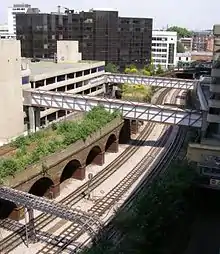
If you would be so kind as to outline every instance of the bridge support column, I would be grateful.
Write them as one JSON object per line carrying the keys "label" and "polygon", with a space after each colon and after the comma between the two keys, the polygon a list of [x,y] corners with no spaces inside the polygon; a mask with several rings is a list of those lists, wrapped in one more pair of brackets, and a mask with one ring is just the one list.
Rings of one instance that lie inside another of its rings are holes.
{"label": "bridge support column", "polygon": [[28,110],[29,126],[30,133],[31,132],[35,132],[36,130],[36,129],[40,128],[40,110],[39,108],[29,107]]}
{"label": "bridge support column", "polygon": [[53,199],[59,196],[60,194],[60,183],[56,183],[58,184],[53,184],[55,185],[51,186],[50,191],[51,195],[50,196],[51,199]]}
{"label": "bridge support column", "polygon": [[104,164],[105,160],[105,154],[106,153],[102,152],[100,153],[94,158],[93,163],[94,164],[101,166]]}
{"label": "bridge support column", "polygon": [[108,147],[108,151],[106,152],[113,153],[117,153],[119,149],[119,142],[120,141],[116,140]]}
{"label": "bridge support column", "polygon": [[17,221],[24,219],[25,214],[24,211],[24,207],[20,206],[21,207],[17,207],[13,209],[13,210],[9,216],[10,219]]}
{"label": "bridge support column", "polygon": [[138,120],[131,120],[131,134],[137,134],[139,130],[139,125]]}
{"label": "bridge support column", "polygon": [[119,139],[119,143],[121,144],[125,144],[129,142],[131,137],[131,129],[130,120],[128,119],[124,119],[124,124],[120,132]]}
{"label": "bridge support column", "polygon": [[86,166],[84,165],[82,166],[77,169],[76,170],[73,174],[72,177],[73,179],[80,180],[84,180],[85,178],[85,176]]}
{"label": "bridge support column", "polygon": [[29,131],[31,132],[35,132],[36,127],[35,124],[35,116],[34,107],[28,107],[28,111],[29,125]]}
{"label": "bridge support column", "polygon": [[34,210],[29,208],[27,210],[29,216],[29,220],[28,227],[29,228],[28,232],[28,236],[29,240],[33,243],[35,243],[37,239],[36,236],[35,228],[34,217]]}

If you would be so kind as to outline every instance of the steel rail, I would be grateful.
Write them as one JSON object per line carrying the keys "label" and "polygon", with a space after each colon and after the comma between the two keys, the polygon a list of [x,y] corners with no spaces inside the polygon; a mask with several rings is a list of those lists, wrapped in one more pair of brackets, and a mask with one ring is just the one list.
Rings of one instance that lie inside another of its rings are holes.
{"label": "steel rail", "polygon": [[[144,172],[146,170],[145,163],[151,164],[154,159],[151,157],[156,156],[157,150],[152,147],[149,152],[148,151],[149,156],[143,158],[125,177],[121,182],[117,185],[107,194],[91,208],[88,211],[95,215],[99,216],[103,215],[106,211],[110,209],[126,191],[130,189],[130,188]],[[72,224],[60,233],[61,236],[63,236],[57,244],[58,246],[63,244],[63,246],[58,248],[58,249],[55,253],[62,253],[62,251],[68,247],[77,239],[82,235],[83,230],[80,229],[77,224]],[[47,244],[39,253],[50,253],[54,247],[49,247]],[[158,144],[165,145],[170,133],[167,133],[166,138],[161,141],[157,142]],[[62,239],[63,240],[67,238],[69,238],[69,242],[61,243]],[[175,91],[172,97],[176,98],[176,93]],[[163,129],[169,129],[166,125]],[[164,134],[162,130],[162,135]]]}
{"label": "steel rail", "polygon": [[[91,191],[97,187],[122,166],[129,156],[130,157],[140,148],[136,147],[130,146],[112,162],[96,175],[95,175],[91,184]],[[25,234],[25,226],[17,232],[13,233],[1,241],[0,242],[0,251],[5,251],[5,254],[10,252],[22,243],[24,243],[20,237]],[[87,189],[87,182],[81,186],[75,191],[60,201],[58,203],[66,204],[70,206],[74,205],[82,199],[84,191],[88,190]],[[42,214],[35,218],[35,225],[37,230],[41,230],[47,225],[54,220],[54,216]],[[148,132],[152,125],[151,122],[141,133],[138,137],[139,141],[139,145],[141,145],[141,141],[146,132]],[[162,91],[157,100],[157,103],[162,103],[164,96],[172,89],[166,89]],[[102,182],[100,182],[101,180],[102,178]],[[1,223],[0,226],[1,228]]]}

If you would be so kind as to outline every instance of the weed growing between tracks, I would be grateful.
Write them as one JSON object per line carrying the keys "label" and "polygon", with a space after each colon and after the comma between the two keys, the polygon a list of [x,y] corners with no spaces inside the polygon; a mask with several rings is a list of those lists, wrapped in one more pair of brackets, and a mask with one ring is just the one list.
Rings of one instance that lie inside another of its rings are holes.
{"label": "weed growing between tracks", "polygon": [[[102,240],[95,246],[84,252],[90,254],[99,254],[103,253],[108,254],[117,253],[146,254],[144,253],[172,254],[181,253],[181,249],[184,249],[188,235],[186,225],[189,225],[192,218],[190,217],[194,205],[195,191],[192,183],[195,176],[195,171],[184,162],[177,163],[174,163],[167,171],[166,175],[155,180],[151,187],[146,187],[142,195],[137,198],[133,206],[129,211],[123,212],[119,212],[116,216],[113,222],[114,227],[121,235],[121,243],[115,244],[113,240]],[[184,240],[183,237],[187,238]]]}
{"label": "weed growing between tracks", "polygon": [[11,145],[16,149],[14,153],[10,157],[0,159],[0,182],[3,183],[4,179],[8,176],[13,175],[17,172],[24,170],[26,167],[39,161],[43,158],[43,157],[65,148],[71,144],[79,140],[86,140],[87,137],[98,130],[103,127],[114,119],[120,116],[120,113],[115,111],[116,112],[111,113],[107,111],[101,106],[97,106],[87,113],[84,118],[80,121],[65,121],[61,123],[53,124],[52,127],[40,131],[26,136],[21,136],[16,139]]}

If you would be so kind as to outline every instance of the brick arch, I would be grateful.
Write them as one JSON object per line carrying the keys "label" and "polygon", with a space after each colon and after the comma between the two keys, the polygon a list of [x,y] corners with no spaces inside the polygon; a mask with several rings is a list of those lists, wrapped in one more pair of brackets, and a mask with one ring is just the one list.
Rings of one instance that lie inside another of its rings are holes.
{"label": "brick arch", "polygon": [[104,163],[104,152],[99,145],[96,145],[92,147],[88,153],[86,157],[86,163],[85,161],[86,166],[90,164],[103,165]]}
{"label": "brick arch", "polygon": [[17,208],[17,205],[14,203],[7,200],[1,199],[0,200],[0,220],[3,219],[10,217],[10,216],[14,210],[15,209]]}
{"label": "brick arch", "polygon": [[61,174],[60,177],[59,182],[61,183],[65,181],[70,178],[79,179],[79,175],[81,175],[80,171],[82,171],[83,170],[81,162],[77,159],[73,159],[69,161],[63,169]]}
{"label": "brick arch", "polygon": [[113,153],[117,153],[118,151],[118,137],[117,137],[118,135],[114,133],[113,133],[109,135],[107,140],[105,144],[105,152]]}
{"label": "brick arch", "polygon": [[34,195],[42,197],[42,196],[49,197],[50,199],[51,193],[51,189],[54,185],[54,181],[51,178],[47,177],[42,177],[36,181],[35,182],[31,187],[28,192]]}

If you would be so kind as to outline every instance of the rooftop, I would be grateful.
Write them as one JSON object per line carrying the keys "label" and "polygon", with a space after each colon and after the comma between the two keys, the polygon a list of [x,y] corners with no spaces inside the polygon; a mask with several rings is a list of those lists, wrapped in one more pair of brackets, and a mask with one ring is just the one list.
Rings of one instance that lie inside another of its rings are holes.
{"label": "rooftop", "polygon": [[49,60],[45,61],[41,60],[40,62],[29,62],[29,66],[31,71],[31,81],[35,81],[56,76],[66,74],[73,72],[84,70],[90,68],[92,68],[98,65],[98,66],[105,65],[105,63],[101,61],[80,61],[76,63],[56,63],[51,60],[50,62]]}

